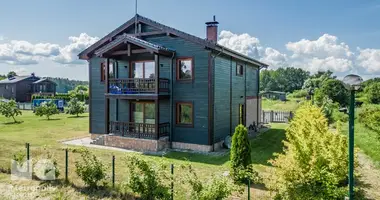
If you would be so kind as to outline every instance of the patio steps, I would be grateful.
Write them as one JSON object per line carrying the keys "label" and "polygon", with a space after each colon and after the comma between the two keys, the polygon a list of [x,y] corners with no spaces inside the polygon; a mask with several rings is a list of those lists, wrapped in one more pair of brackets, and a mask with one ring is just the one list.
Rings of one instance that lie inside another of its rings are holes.
{"label": "patio steps", "polygon": [[91,144],[100,145],[104,145],[104,137],[106,136],[102,135],[97,137],[91,142],[89,143]]}

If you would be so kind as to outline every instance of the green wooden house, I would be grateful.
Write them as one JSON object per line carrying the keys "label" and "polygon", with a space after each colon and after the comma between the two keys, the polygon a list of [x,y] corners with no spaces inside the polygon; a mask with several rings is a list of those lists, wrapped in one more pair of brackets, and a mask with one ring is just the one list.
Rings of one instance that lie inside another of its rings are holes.
{"label": "green wooden house", "polygon": [[260,118],[259,77],[259,72],[266,64],[217,44],[217,21],[206,22],[207,37],[203,39],[164,25],[140,15],[137,15],[79,54],[79,58],[89,62],[90,91],[90,132],[95,144],[147,151],[156,151],[166,148],[188,149],[200,151],[213,151],[220,147],[226,136],[231,135],[238,124],[243,124],[248,127],[253,124],[257,125]]}

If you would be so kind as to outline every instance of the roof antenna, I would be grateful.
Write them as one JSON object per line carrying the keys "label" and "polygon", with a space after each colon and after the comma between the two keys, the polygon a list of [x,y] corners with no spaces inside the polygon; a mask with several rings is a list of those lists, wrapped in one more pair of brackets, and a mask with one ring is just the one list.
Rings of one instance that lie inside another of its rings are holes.
{"label": "roof antenna", "polygon": [[137,34],[137,0],[135,0],[135,34]]}

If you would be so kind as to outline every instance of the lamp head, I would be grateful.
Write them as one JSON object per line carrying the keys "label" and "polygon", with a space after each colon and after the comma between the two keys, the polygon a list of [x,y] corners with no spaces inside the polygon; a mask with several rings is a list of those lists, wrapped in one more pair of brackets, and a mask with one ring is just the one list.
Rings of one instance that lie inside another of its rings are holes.
{"label": "lamp head", "polygon": [[346,85],[347,89],[356,91],[360,89],[360,86],[363,81],[363,79],[358,75],[352,74],[348,74],[350,75],[345,76],[343,79],[344,84]]}

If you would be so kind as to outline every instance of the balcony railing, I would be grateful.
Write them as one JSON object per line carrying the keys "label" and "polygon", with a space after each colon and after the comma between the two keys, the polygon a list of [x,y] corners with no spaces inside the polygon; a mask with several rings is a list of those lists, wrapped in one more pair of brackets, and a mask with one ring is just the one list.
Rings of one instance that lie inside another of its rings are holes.
{"label": "balcony railing", "polygon": [[[154,78],[142,79],[144,78],[131,78],[119,79],[111,78],[113,79],[109,79],[109,92],[112,94],[128,94],[149,93],[155,93],[156,91],[156,79]],[[159,92],[169,92],[169,79],[163,78],[159,78]]]}
{"label": "balcony railing", "polygon": [[[161,123],[157,125],[156,124],[136,123],[132,122],[110,121],[109,124],[109,133],[111,133],[127,137],[143,138],[150,139],[158,139],[161,137],[168,136],[169,134],[170,123]],[[158,133],[156,133],[156,126],[158,126]]]}

